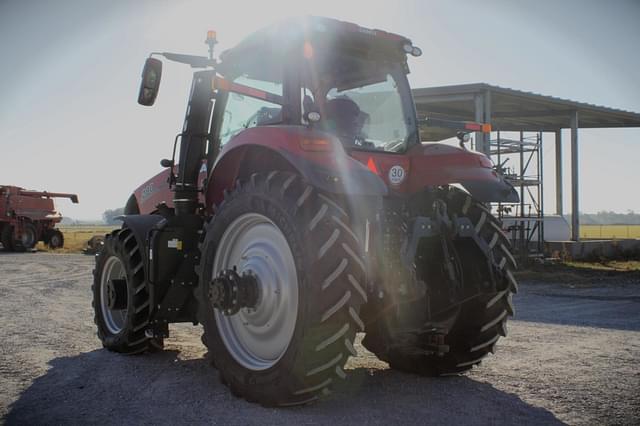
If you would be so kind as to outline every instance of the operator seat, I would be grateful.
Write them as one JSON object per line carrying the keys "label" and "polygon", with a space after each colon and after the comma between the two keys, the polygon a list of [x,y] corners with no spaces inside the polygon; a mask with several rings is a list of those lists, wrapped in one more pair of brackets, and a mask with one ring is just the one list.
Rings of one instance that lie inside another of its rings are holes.
{"label": "operator seat", "polygon": [[345,96],[329,99],[325,105],[324,118],[325,130],[330,132],[336,134],[343,144],[348,145],[355,145],[357,140],[362,138],[362,128],[368,116],[368,114],[362,112],[356,102]]}

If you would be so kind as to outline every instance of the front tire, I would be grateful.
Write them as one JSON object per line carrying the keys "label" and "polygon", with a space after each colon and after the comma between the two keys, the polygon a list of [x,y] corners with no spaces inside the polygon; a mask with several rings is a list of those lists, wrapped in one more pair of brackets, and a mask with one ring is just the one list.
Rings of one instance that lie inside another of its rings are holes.
{"label": "front tire", "polygon": [[[356,355],[353,345],[355,333],[364,329],[359,314],[360,305],[366,301],[364,271],[358,239],[349,226],[349,218],[343,207],[293,174],[281,172],[273,172],[267,175],[254,174],[249,181],[236,187],[217,210],[214,219],[207,225],[202,250],[198,295],[200,320],[204,327],[203,339],[223,380],[235,395],[269,406],[299,405],[311,402],[328,393],[333,384],[346,378],[343,367],[349,356]],[[257,278],[260,296],[253,310],[245,308],[228,317],[211,305],[208,294],[208,284],[221,270],[233,268],[239,273],[250,272]]]}
{"label": "front tire", "polygon": [[49,231],[49,233],[47,241],[47,245],[52,249],[58,249],[63,247],[64,245],[64,237],[61,231],[57,230],[58,229],[54,229]]}
{"label": "front tire", "polygon": [[105,244],[97,257],[92,288],[93,295],[94,321],[97,327],[97,334],[104,347],[111,351],[128,354],[134,354],[157,349],[162,347],[162,339],[146,337],[145,331],[148,327],[152,306],[148,282],[146,281],[141,252],[133,232],[126,227],[106,235]]}

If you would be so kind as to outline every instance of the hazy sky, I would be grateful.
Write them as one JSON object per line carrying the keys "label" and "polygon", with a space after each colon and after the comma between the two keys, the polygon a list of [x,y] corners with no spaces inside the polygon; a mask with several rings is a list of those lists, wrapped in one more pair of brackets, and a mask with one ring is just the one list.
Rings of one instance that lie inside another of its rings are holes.
{"label": "hazy sky", "polygon": [[[218,30],[218,51],[231,47],[251,31],[287,16],[309,14],[333,17],[403,34],[424,50],[423,57],[410,59],[412,87],[481,82],[640,112],[640,0],[554,0],[432,1],[230,1],[68,1],[0,0],[0,184],[13,184],[33,189],[78,192],[82,204],[75,206],[64,200],[57,204],[64,215],[79,219],[97,219],[105,209],[121,206],[135,187],[160,170],[159,159],[170,156],[173,138],[182,125],[191,72],[186,66],[165,62],[163,82],[155,108],[145,108],[135,103],[141,68],[148,53],[155,50],[207,54],[203,41],[208,29]],[[640,211],[640,129],[617,130],[580,130],[581,210],[589,213],[599,210]],[[545,146],[546,206],[553,209],[553,144]],[[569,174],[568,133],[565,138],[565,174]],[[569,183],[566,179],[565,212],[569,209]]]}

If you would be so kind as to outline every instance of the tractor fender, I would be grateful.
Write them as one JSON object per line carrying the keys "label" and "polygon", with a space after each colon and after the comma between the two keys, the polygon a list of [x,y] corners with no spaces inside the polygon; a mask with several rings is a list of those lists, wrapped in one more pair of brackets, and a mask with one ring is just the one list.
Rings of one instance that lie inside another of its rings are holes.
{"label": "tractor fender", "polygon": [[[266,173],[274,170],[295,172],[310,184],[326,192],[336,194],[347,194],[357,196],[386,196],[387,188],[383,180],[362,164],[348,155],[339,141],[333,135],[299,126],[264,126],[244,130],[227,143],[210,172],[206,196],[207,208],[219,204],[223,200],[225,190],[230,190],[238,179],[246,180],[254,173]],[[319,151],[306,150],[302,148],[303,141],[327,141],[330,149]]]}
{"label": "tractor fender", "polygon": [[477,200],[481,202],[519,202],[519,197],[513,186],[499,173],[494,169],[492,161],[481,153],[437,143],[429,143],[417,146],[408,153],[411,164],[411,171],[406,190],[411,193],[418,191],[427,186],[435,186],[451,184],[460,184]]}
{"label": "tractor fender", "polygon": [[124,208],[124,215],[139,215],[140,213],[140,209],[135,194],[131,194],[131,195],[127,201]]}
{"label": "tractor fender", "polygon": [[143,264],[148,266],[148,257],[149,249],[148,236],[150,231],[166,219],[160,215],[154,214],[152,215],[130,215],[118,216],[123,222],[123,228],[125,227],[131,229],[138,245],[140,248],[140,253],[143,259]]}
{"label": "tractor fender", "polygon": [[499,174],[495,179],[483,181],[462,181],[461,184],[478,202],[493,202],[516,203],[520,201],[519,196],[515,188],[501,176]]}

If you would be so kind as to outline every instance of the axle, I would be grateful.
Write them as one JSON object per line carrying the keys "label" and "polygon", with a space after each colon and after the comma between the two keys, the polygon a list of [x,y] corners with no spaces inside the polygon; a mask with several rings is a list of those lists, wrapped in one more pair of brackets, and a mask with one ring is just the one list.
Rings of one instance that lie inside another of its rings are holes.
{"label": "axle", "polygon": [[242,308],[252,308],[256,306],[259,299],[259,289],[257,279],[250,273],[244,273],[240,275],[233,269],[228,269],[220,272],[220,274],[210,282],[208,294],[210,302],[214,308],[218,309],[226,315],[234,315]]}

